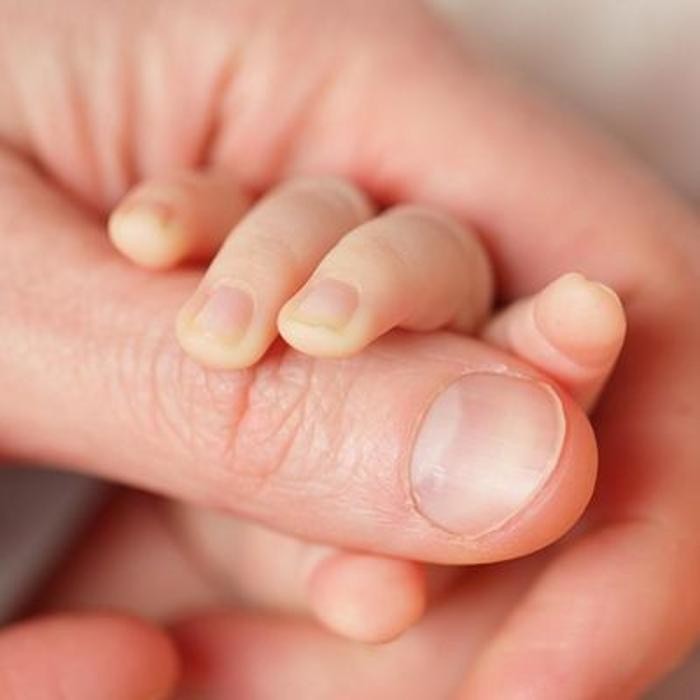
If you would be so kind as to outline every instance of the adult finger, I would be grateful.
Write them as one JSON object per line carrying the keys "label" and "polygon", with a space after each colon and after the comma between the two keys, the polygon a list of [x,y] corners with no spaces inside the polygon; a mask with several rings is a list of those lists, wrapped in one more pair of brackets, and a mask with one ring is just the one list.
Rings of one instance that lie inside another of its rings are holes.
{"label": "adult finger", "polygon": [[134,619],[107,615],[97,616],[63,615],[21,623],[0,631],[0,696],[4,698],[19,698],[35,700],[51,700],[59,696],[80,700],[139,700],[143,699],[166,700],[173,690],[177,679],[179,662],[172,644],[163,633]]}

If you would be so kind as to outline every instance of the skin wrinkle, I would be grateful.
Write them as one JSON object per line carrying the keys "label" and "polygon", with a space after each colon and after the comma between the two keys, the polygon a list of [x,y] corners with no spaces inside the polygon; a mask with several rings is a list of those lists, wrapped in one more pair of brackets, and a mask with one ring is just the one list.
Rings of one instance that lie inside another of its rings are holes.
{"label": "skin wrinkle", "polygon": [[[309,508],[313,507],[313,501],[319,499],[328,500],[334,498],[342,491],[347,480],[341,477],[336,469],[331,489],[327,480],[322,477],[329,464],[344,464],[345,460],[339,454],[342,436],[347,428],[341,417],[337,417],[332,435],[318,430],[330,420],[324,396],[318,393],[316,386],[319,382],[319,363],[315,358],[299,356],[287,348],[281,352],[276,377],[278,385],[282,374],[292,375],[297,386],[291,394],[294,398],[292,405],[286,398],[283,415],[284,422],[276,422],[276,436],[292,418],[295,424],[288,430],[289,434],[282,442],[283,451],[275,455],[274,463],[278,465],[274,471],[276,479],[273,488],[281,492],[297,491],[302,492]],[[279,403],[275,396],[269,396],[258,410],[263,416],[267,413],[264,407],[271,404],[278,407]],[[289,382],[283,382],[285,397],[290,396]],[[336,406],[337,414],[345,414],[345,406]],[[271,382],[261,381],[262,386],[272,386]],[[309,454],[319,455],[312,461],[308,459]],[[314,406],[313,413],[321,419],[314,421],[311,410]],[[299,432],[302,427],[306,427],[303,435]]]}
{"label": "skin wrinkle", "polygon": [[[116,134],[114,138],[118,145],[114,148],[115,156],[112,160],[112,173],[103,186],[104,198],[108,201],[116,202],[122,193],[137,180],[137,158],[135,152],[136,139],[134,133],[135,120],[126,116],[136,114],[136,96],[133,80],[129,80],[129,76],[137,73],[133,64],[134,54],[125,48],[129,42],[123,41],[121,54],[116,61],[116,68],[117,76],[114,81],[118,84],[117,91],[122,95],[115,100],[110,100],[104,109],[109,113],[121,104],[121,109],[117,118],[112,120]],[[103,137],[98,132],[98,137],[101,141]]]}
{"label": "skin wrinkle", "polygon": [[[62,84],[56,86],[62,95],[64,114],[68,125],[63,134],[70,134],[74,140],[73,144],[75,152],[73,156],[75,160],[87,164],[83,182],[72,182],[68,174],[69,167],[64,171],[59,161],[52,165],[48,162],[43,163],[63,187],[67,188],[78,202],[88,205],[90,200],[85,198],[93,184],[102,181],[95,135],[87,105],[92,102],[80,89],[85,83],[77,74],[77,67],[81,64],[60,53],[54,58],[57,66],[65,66]],[[31,115],[38,113],[28,105],[33,96],[25,95],[26,105],[24,112],[32,129],[32,139],[36,145],[44,142],[44,147],[50,152],[55,147],[44,140],[48,137],[53,141],[53,135],[44,124],[31,119]],[[69,49],[63,48],[65,55],[70,53]]]}
{"label": "skin wrinkle", "polygon": [[[142,375],[149,387],[150,404],[144,413],[153,417],[153,435],[157,435],[159,443],[179,446],[193,461],[198,457],[198,451],[195,447],[198,432],[186,416],[188,410],[193,405],[187,395],[191,385],[190,378],[184,375],[184,364],[187,360],[172,348],[172,340],[161,337],[155,339],[154,345],[139,355],[145,359],[137,362],[142,368]],[[177,396],[175,401],[168,397],[169,391],[163,388],[171,384],[177,388]]]}
{"label": "skin wrinkle", "polygon": [[235,81],[242,64],[242,49],[232,49],[224,60],[218,77],[214,83],[211,100],[211,107],[204,113],[211,114],[209,120],[205,122],[195,164],[205,168],[213,164],[212,155],[216,149],[216,138],[223,128],[224,117],[222,106],[226,100],[226,95],[231,86]]}
{"label": "skin wrinkle", "polygon": [[[97,90],[93,93],[73,91],[76,117],[75,130],[82,137],[85,153],[91,157],[95,181],[85,183],[101,199],[107,202],[114,202],[120,191],[133,181],[134,173],[130,157],[132,150],[129,146],[133,139],[133,121],[130,117],[133,105],[132,82],[129,78],[129,57],[133,49],[121,24],[114,26],[99,16],[88,16],[84,21],[85,26],[71,27],[68,31],[69,43],[65,50],[69,64],[75,66],[73,83],[77,86],[89,86],[92,79],[98,86],[110,86],[111,90]],[[79,41],[73,35],[78,35],[89,28],[89,40]],[[101,146],[105,143],[112,143],[115,147],[109,150]],[[81,190],[77,196],[83,200],[87,193]]]}
{"label": "skin wrinkle", "polygon": [[[256,380],[254,371],[219,377],[199,367],[175,348],[170,337],[151,355],[155,358],[151,374],[157,378],[153,391],[155,404],[151,412],[160,417],[155,432],[157,444],[168,444],[170,449],[178,443],[197,467],[193,473],[203,480],[203,499],[208,502],[211,497],[215,504],[227,495],[227,487],[222,495],[219,489],[232,478],[246,482],[246,491],[257,490],[258,477],[240,470],[241,463],[236,456],[237,436],[250,409],[250,395]],[[178,392],[175,402],[172,397],[173,375]]]}
{"label": "skin wrinkle", "polygon": [[[221,464],[227,464],[233,461],[236,451],[236,427],[240,424],[242,417],[248,413],[250,402],[250,393],[254,380],[254,375],[248,371],[234,375],[203,371],[202,376],[206,395],[209,399],[207,405],[214,407],[216,419],[210,429],[215,441],[219,440],[221,445],[220,451],[216,453]],[[192,409],[200,406],[194,394],[189,402]],[[203,445],[208,444],[204,440]]]}
{"label": "skin wrinkle", "polygon": [[[122,414],[128,425],[159,452],[167,464],[171,452],[187,455],[188,461],[200,465],[192,474],[207,475],[206,483],[217,484],[222,474],[228,475],[235,462],[230,459],[232,441],[247,410],[249,392],[254,380],[254,371],[220,374],[205,371],[180,352],[168,321],[161,323],[144,323],[144,334],[137,338],[130,334],[117,343],[113,366],[116,385],[107,392],[115,398],[111,404],[122,407]],[[90,337],[101,339],[106,332],[112,338],[121,323],[114,314],[104,314],[104,309],[97,309],[92,320]],[[138,299],[148,298],[147,288],[152,282],[148,275],[141,275],[143,282],[129,288],[128,294]],[[104,357],[97,356],[94,363],[96,373],[100,363],[104,364]],[[138,391],[126,390],[129,378]],[[144,308],[144,317],[149,318],[149,310]],[[117,298],[124,294],[117,292]]]}
{"label": "skin wrinkle", "polygon": [[[207,167],[212,164],[210,157],[219,132],[222,128],[224,117],[222,108],[231,85],[235,83],[238,74],[242,66],[247,44],[254,33],[252,29],[244,30],[253,20],[250,16],[240,17],[247,14],[240,3],[238,7],[238,21],[227,22],[222,17],[218,23],[215,16],[209,23],[210,14],[198,13],[206,25],[206,30],[197,32],[198,37],[206,36],[208,30],[218,33],[223,23],[239,28],[235,38],[224,44],[221,55],[212,60],[217,64],[215,69],[211,70],[213,76],[210,86],[201,99],[195,101],[196,104],[205,104],[199,130],[199,135],[193,147],[189,158],[184,158],[182,165]],[[167,0],[162,0],[154,12],[153,33],[161,36],[160,28],[173,22],[173,4]],[[139,165],[138,171],[142,175],[153,167],[140,159],[138,155],[149,138],[146,130],[137,135],[134,143]],[[179,54],[176,38],[180,33],[186,37],[192,36],[191,21],[184,21],[179,24],[174,21],[172,54]],[[143,98],[153,92],[153,85],[146,83],[142,77],[138,92],[141,99],[141,113],[147,113],[147,104]],[[136,81],[143,70],[143,60],[140,65],[133,68]],[[228,13],[227,3],[220,3],[221,11],[225,18]],[[145,45],[152,46],[152,42],[145,41]],[[166,60],[165,64],[173,63]],[[183,17],[188,16],[183,11]]]}
{"label": "skin wrinkle", "polygon": [[327,95],[332,89],[333,83],[337,81],[337,75],[334,75],[331,66],[327,66],[328,75],[318,80],[315,87],[310,92],[304,100],[304,107],[299,111],[294,119],[289,120],[285,134],[279,139],[277,152],[271,157],[269,165],[270,173],[267,178],[271,182],[289,169],[289,164],[297,161],[300,153],[304,148],[302,134],[307,131],[310,116],[319,110],[319,106],[325,101]]}
{"label": "skin wrinkle", "polygon": [[[220,106],[218,122],[223,128],[212,140],[211,161],[222,164],[241,163],[237,173],[250,188],[265,190],[288,170],[284,167],[290,163],[295,145],[300,142],[310,114],[315,111],[327,89],[326,81],[335,82],[334,67],[327,52],[322,56],[309,55],[314,45],[305,42],[305,38],[311,30],[311,26],[298,26],[300,12],[291,12],[286,18],[283,4],[275,17],[267,17],[267,32],[252,32],[236,79],[230,83]],[[250,67],[254,69],[257,82],[260,78],[261,68],[269,73],[264,76],[271,85],[279,83],[280,91],[272,89],[277,98],[277,104],[270,110],[269,89],[264,100],[252,99],[245,91],[251,92]],[[310,77],[304,81],[300,93],[297,82],[290,85],[283,69],[291,61],[303,64],[297,68],[297,73],[306,72]],[[313,23],[319,18],[315,14],[305,19]],[[261,122],[266,123],[265,131],[258,128]],[[269,29],[273,19],[277,27]]]}
{"label": "skin wrinkle", "polygon": [[[254,367],[246,371],[246,380],[243,386],[230,389],[237,404],[232,415],[228,398],[219,398],[212,410],[215,417],[224,416],[219,438],[215,440],[222,446],[213,450],[206,442],[198,461],[211,466],[210,476],[202,501],[206,505],[229,512],[232,507],[228,495],[231,485],[231,479],[235,481],[234,491],[241,494],[241,501],[236,505],[239,509],[245,503],[245,509],[253,516],[256,510],[256,501],[265,499],[268,485],[281,490],[290,487],[280,475],[288,462],[287,454],[298,439],[297,432],[302,422],[300,413],[295,411],[296,404],[305,400],[304,391],[296,392],[294,405],[285,407],[282,421],[273,421],[270,413],[279,410],[278,389],[271,395],[265,390],[271,386],[277,386],[278,382],[271,381],[270,373],[272,361],[268,361],[263,368]],[[275,375],[282,371],[289,351],[281,351],[275,364]],[[296,475],[294,482],[300,481],[302,485],[292,484],[295,488],[302,488],[306,480]],[[263,435],[255,426],[255,422],[266,428]],[[269,445],[275,445],[275,455],[269,456]],[[286,429],[288,433],[283,439],[278,436]],[[291,418],[295,418],[295,424],[288,428]],[[261,469],[261,465],[275,465],[271,468]],[[291,395],[285,386],[284,397]],[[212,377],[215,373],[205,372],[205,376]],[[275,427],[271,432],[268,428],[273,422]],[[241,436],[245,436],[245,445],[241,444]],[[228,386],[223,395],[230,391]]]}
{"label": "skin wrinkle", "polygon": [[[317,421],[312,420],[307,424],[312,426],[311,442],[319,456],[318,463],[307,469],[308,478],[312,483],[332,463],[336,478],[332,489],[324,488],[315,490],[319,498],[331,499],[341,497],[353,480],[357,479],[358,470],[363,463],[369,464],[374,461],[359,459],[356,441],[349,441],[343,436],[354,434],[354,418],[352,412],[347,409],[357,403],[352,401],[353,395],[358,389],[359,375],[350,382],[337,391],[346,397],[346,402],[336,404],[334,413],[328,412],[331,407],[317,388],[313,393],[315,400],[307,402],[307,413],[310,407],[317,406],[316,413],[321,419]],[[313,362],[315,369],[311,376],[318,382],[322,362],[314,357]],[[337,426],[333,432],[319,428],[325,424]],[[329,371],[339,378],[343,373]],[[348,465],[341,470],[338,465]],[[348,454],[353,456],[348,460]]]}
{"label": "skin wrinkle", "polygon": [[[253,485],[246,501],[246,509],[253,517],[257,510],[256,501],[271,498],[275,500],[292,492],[302,492],[306,509],[316,507],[322,512],[329,507],[337,508],[338,499],[344,502],[343,492],[352,490],[351,485],[364,480],[357,470],[362,463],[376,464],[376,453],[358,455],[357,446],[341,439],[352,427],[348,425],[347,419],[339,418],[332,436],[323,433],[322,444],[314,433],[318,427],[318,421],[309,420],[308,409],[297,407],[295,412],[285,401],[283,422],[275,421],[275,432],[272,437],[267,431],[270,420],[270,406],[280,408],[276,389],[273,395],[255,394],[255,380],[252,385],[248,412],[243,416],[237,432],[247,437],[245,443],[235,442],[236,454],[259,455],[265,444],[273,444],[276,448],[274,456],[262,458],[261,463],[275,465],[261,474],[257,465],[252,472],[248,467],[243,472]],[[281,352],[277,374],[286,372],[288,367],[293,367],[297,384],[299,377],[318,378],[317,359],[298,357],[291,350]],[[314,395],[313,386],[306,384],[295,392],[295,402],[305,407],[318,405],[325,423],[328,419],[322,398]],[[341,476],[336,468],[332,482],[317,477],[327,470],[329,464],[345,465],[346,476]],[[376,472],[371,471],[369,483],[390,493],[395,502],[397,492],[395,485],[380,486]],[[353,387],[346,387],[346,404],[339,410],[347,416],[347,406],[357,404],[352,399]],[[250,423],[261,418],[267,433],[262,437]],[[263,390],[272,385],[268,378],[256,375]],[[232,470],[238,477],[241,473],[239,458],[234,456],[233,463],[239,465]],[[386,521],[396,523],[396,513],[387,516]],[[280,440],[280,432],[287,429],[289,434]],[[290,396],[288,386],[284,386],[284,397]],[[317,455],[311,463],[308,458],[309,454]],[[306,426],[306,433],[298,433],[302,426]],[[295,423],[289,428],[288,421],[293,418]],[[355,387],[361,382],[358,376]],[[249,443],[249,435],[255,436]],[[363,392],[361,385],[357,391]]]}
{"label": "skin wrinkle", "polygon": [[[238,442],[235,461],[245,462],[240,454],[253,455],[266,454],[259,462],[275,466],[261,471],[258,465],[254,470],[256,477],[269,484],[276,490],[299,489],[309,488],[315,481],[317,472],[325,467],[308,461],[307,454],[329,455],[327,450],[317,450],[318,440],[314,436],[316,421],[309,420],[309,406],[322,405],[314,391],[313,379],[316,375],[316,360],[300,356],[278,343],[274,350],[273,376],[269,376],[268,366],[256,373],[256,380],[252,383],[247,413],[243,416],[238,432],[246,436],[245,443]],[[274,455],[270,455],[266,445],[275,445]],[[293,378],[291,382],[284,378],[289,376]],[[271,393],[269,387],[275,387]]]}
{"label": "skin wrinkle", "polygon": [[[188,456],[193,456],[192,444],[188,437],[189,426],[185,420],[178,420],[169,404],[163,397],[172,391],[172,377],[177,378],[182,360],[171,339],[168,326],[160,324],[149,324],[144,326],[144,332],[138,336],[118,334],[120,319],[114,314],[105,314],[105,308],[92,309],[90,337],[99,342],[106,336],[120,339],[107,345],[114,349],[111,364],[115,371],[106,375],[113,378],[112,386],[107,388],[108,395],[112,397],[111,406],[122,406],[121,416],[131,430],[154,445],[178,445]],[[95,344],[92,374],[99,375],[104,361],[102,354],[104,344]],[[142,283],[130,289],[129,294],[138,300],[151,282],[144,275]],[[181,393],[185,384],[175,381],[174,385]],[[99,278],[95,284],[99,287]]]}
{"label": "skin wrinkle", "polygon": [[[3,112],[10,113],[14,103],[22,110],[10,121],[3,138],[14,147],[25,150],[32,147],[44,167],[63,185],[82,201],[105,210],[119,193],[113,186],[104,186],[111,179],[99,165],[115,134],[123,144],[136,146],[136,125],[139,114],[125,108],[115,121],[108,105],[124,104],[123,96],[133,96],[132,106],[144,102],[136,98],[150,87],[136,82],[140,62],[136,60],[125,66],[124,55],[131,56],[138,37],[146,37],[146,44],[152,46],[152,29],[159,12],[146,11],[154,6],[149,3],[138,3],[135,8],[124,3],[113,9],[120,15],[128,15],[127,21],[111,22],[104,26],[108,37],[113,26],[121,27],[125,25],[137,28],[128,41],[120,36],[107,52],[112,65],[100,61],[97,65],[90,59],[97,51],[97,40],[102,26],[97,6],[88,5],[79,25],[73,25],[73,15],[58,12],[52,19],[44,14],[43,24],[56,24],[55,31],[50,32],[54,42],[40,54],[51,58],[51,63],[42,70],[41,83],[45,89],[47,84],[55,90],[50,110],[36,110],[35,80],[12,80],[19,73],[15,68],[23,63],[14,58],[5,77],[14,88],[10,93],[18,95],[12,104],[4,104]],[[31,39],[35,30],[19,5],[12,35],[6,42],[17,53],[17,42],[24,38],[27,46],[33,45]],[[107,70],[108,75],[97,78],[105,107],[88,112],[85,105],[95,103],[76,91],[79,85],[89,85],[95,70]],[[98,32],[86,56],[73,56],[78,47],[86,46],[81,34],[81,41],[59,41],[58,37],[84,32],[85,24]],[[117,149],[123,164],[112,171],[122,170],[121,187],[125,188],[135,175],[130,166],[129,148],[122,145]],[[166,27],[165,38],[173,35],[172,4],[166,13],[165,3],[161,3],[162,15],[168,20],[159,27],[159,34]],[[230,79],[230,59],[225,56],[219,73],[221,84]],[[99,137],[107,111],[107,123],[113,123],[116,129],[108,138]],[[206,109],[212,116],[219,98],[215,93],[219,88],[214,80],[213,94]],[[55,134],[57,117],[62,134],[60,143],[45,140],[44,134]],[[91,164],[76,179],[75,163]],[[77,69],[70,75],[64,72],[59,76],[56,70],[76,65]],[[201,127],[202,144],[207,137],[208,127]],[[44,120],[50,116],[54,124],[47,130]],[[30,126],[27,137],[21,137],[25,124]],[[194,165],[197,158],[187,158],[186,165]],[[120,55],[120,48],[126,45],[131,48]],[[71,169],[64,168],[62,162],[71,163]],[[104,56],[104,46],[100,46],[99,56]],[[47,73],[56,79],[47,83]],[[31,23],[36,25],[36,17],[32,13]],[[242,14],[237,6],[237,17]],[[140,119],[139,125],[149,120]],[[215,29],[221,31],[221,22]]]}
{"label": "skin wrinkle", "polygon": [[[322,418],[329,420],[329,424],[339,426],[335,433],[329,435],[327,431],[321,436],[326,448],[326,453],[335,456],[340,464],[345,463],[344,450],[347,441],[343,439],[343,435],[351,434],[353,426],[348,426],[348,422],[355,422],[352,414],[348,417],[347,403],[334,403],[325,399],[324,390],[316,386],[314,393],[316,397],[317,413]],[[337,390],[340,395],[350,396],[353,388],[357,383],[356,379],[350,384],[341,382],[341,372],[336,372],[333,377],[335,384],[330,386],[331,391]],[[312,376],[312,383],[320,384],[319,380],[320,372],[316,371]],[[351,441],[353,452],[357,452],[357,446],[356,441]],[[314,421],[314,429],[318,432],[318,427]],[[317,366],[319,362],[317,359],[313,361]],[[313,442],[318,445],[318,438]]]}
{"label": "skin wrinkle", "polygon": [[[337,453],[341,455],[340,464],[354,464],[353,469],[348,469],[348,480],[353,479],[359,483],[370,484],[368,502],[373,503],[373,516],[377,521],[394,526],[407,527],[406,522],[410,523],[420,518],[413,499],[411,486],[409,482],[408,467],[412,445],[407,441],[402,444],[387,444],[386,439],[377,439],[358,444],[352,441],[341,440]],[[367,389],[362,380],[364,376],[361,372],[356,375],[353,385],[345,389],[346,401],[343,411],[347,414],[347,406],[362,410]],[[383,358],[383,353],[371,347],[366,353],[368,370],[377,362],[392,364],[393,359],[390,354]],[[355,434],[352,425],[339,421],[339,436]],[[414,435],[423,415],[417,415],[413,426],[407,426],[409,433]],[[377,463],[384,465],[389,464],[401,465],[396,470],[377,469]],[[381,426],[384,422],[380,407],[376,407],[377,413],[376,424]],[[354,416],[350,413],[350,421],[354,421]],[[397,518],[397,508],[402,515]],[[357,416],[361,422],[363,416]]]}
{"label": "skin wrinkle", "polygon": [[[115,370],[110,376],[116,377],[116,384],[108,393],[114,397],[113,406],[121,406],[122,419],[163,458],[162,468],[167,468],[173,453],[182,456],[197,467],[191,471],[190,479],[196,474],[201,483],[197,488],[206,500],[224,475],[228,478],[230,474],[230,442],[246,410],[247,392],[252,381],[250,372],[218,377],[205,371],[181,353],[175,342],[169,323],[145,325],[146,333],[138,339],[129,334],[118,344],[113,363]],[[96,364],[104,364],[104,358],[96,358]],[[115,321],[113,315],[109,323],[112,329]],[[95,335],[100,337],[98,320]],[[131,390],[125,390],[130,382]]]}
{"label": "skin wrinkle", "polygon": [[[177,354],[175,362],[177,369],[177,385],[180,390],[180,401],[171,410],[173,414],[172,426],[176,430],[187,430],[189,446],[194,459],[199,463],[216,472],[229,462],[231,451],[231,440],[241,416],[245,415],[251,378],[249,372],[235,379],[227,377],[217,378],[195,366],[187,357]],[[167,386],[167,376],[161,386]],[[167,389],[162,394],[167,395]]]}

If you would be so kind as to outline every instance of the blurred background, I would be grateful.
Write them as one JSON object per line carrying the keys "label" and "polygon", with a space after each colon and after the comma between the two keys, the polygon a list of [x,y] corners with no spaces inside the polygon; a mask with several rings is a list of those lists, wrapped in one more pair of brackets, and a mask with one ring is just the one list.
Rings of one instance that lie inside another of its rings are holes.
{"label": "blurred background", "polygon": [[582,0],[432,0],[432,4],[447,16],[469,41],[492,59],[519,76],[551,92],[619,137],[687,196],[700,201],[700,5],[697,0],[604,0],[597,2]]}

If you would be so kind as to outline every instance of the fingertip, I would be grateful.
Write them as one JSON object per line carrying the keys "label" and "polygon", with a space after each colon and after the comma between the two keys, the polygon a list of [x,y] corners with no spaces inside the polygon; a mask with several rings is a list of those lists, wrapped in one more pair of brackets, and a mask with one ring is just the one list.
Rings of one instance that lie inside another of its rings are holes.
{"label": "fingertip", "polygon": [[368,555],[352,554],[340,552],[325,558],[316,566],[309,579],[308,592],[311,610],[318,620],[331,630],[342,636],[355,641],[374,644],[389,642],[399,636],[419,620],[425,609],[427,597],[427,588],[424,567],[414,562]]}
{"label": "fingertip", "polygon": [[626,328],[625,312],[620,297],[609,287],[596,281],[592,281],[577,273],[569,273],[557,279],[535,297],[533,312],[535,324],[548,341],[571,360],[580,365],[594,368],[611,364],[616,358],[624,339]]}
{"label": "fingertip", "polygon": [[126,202],[118,207],[111,215],[108,222],[108,231],[111,242],[120,253],[139,266],[155,270],[169,269],[180,263],[189,253],[188,236],[184,227],[174,216],[171,208],[164,204],[153,202]]}

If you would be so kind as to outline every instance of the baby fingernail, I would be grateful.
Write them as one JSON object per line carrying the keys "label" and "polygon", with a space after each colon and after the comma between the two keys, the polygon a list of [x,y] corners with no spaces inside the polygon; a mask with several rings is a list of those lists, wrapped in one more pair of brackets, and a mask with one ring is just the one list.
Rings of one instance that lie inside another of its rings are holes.
{"label": "baby fingernail", "polygon": [[527,506],[542,488],[558,463],[565,435],[565,417],[561,401],[552,389],[537,381],[497,373],[474,373],[460,378],[444,390],[435,400],[424,418],[415,443],[410,470],[413,493],[417,506],[424,516],[443,529],[472,537],[477,537],[498,529]]}
{"label": "baby fingernail", "polygon": [[293,320],[309,325],[327,327],[336,330],[342,329],[351,319],[358,307],[358,294],[356,289],[348,284],[334,279],[326,278],[312,283],[310,287],[303,292],[292,314]]}
{"label": "baby fingernail", "polygon": [[220,342],[230,344],[238,342],[245,333],[250,323],[253,313],[253,301],[249,293],[237,287],[224,283],[220,283],[209,293],[194,320],[194,325],[198,330]]}

